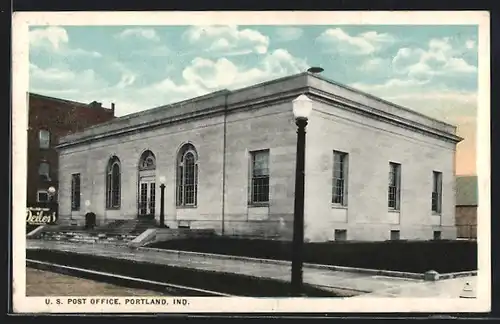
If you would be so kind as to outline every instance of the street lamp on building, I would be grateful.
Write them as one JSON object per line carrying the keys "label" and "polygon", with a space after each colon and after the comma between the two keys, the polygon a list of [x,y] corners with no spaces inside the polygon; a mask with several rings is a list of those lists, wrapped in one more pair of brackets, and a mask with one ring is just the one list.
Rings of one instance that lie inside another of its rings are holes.
{"label": "street lamp on building", "polygon": [[297,140],[296,163],[295,186],[294,213],[292,252],[292,267],[291,282],[292,296],[302,296],[303,277],[302,273],[303,261],[304,225],[304,206],[305,176],[304,172],[305,166],[305,151],[306,133],[305,129],[307,125],[309,116],[312,110],[312,100],[303,94],[293,100],[293,113],[297,127]]}
{"label": "street lamp on building", "polygon": [[51,186],[47,189],[47,190],[49,201],[50,202],[52,203],[54,200],[55,195],[56,191],[55,187]]}
{"label": "street lamp on building", "polygon": [[166,180],[165,176],[160,176],[159,181],[160,179],[160,227],[165,227],[165,223],[164,204],[164,200],[165,188],[166,188],[165,184]]}

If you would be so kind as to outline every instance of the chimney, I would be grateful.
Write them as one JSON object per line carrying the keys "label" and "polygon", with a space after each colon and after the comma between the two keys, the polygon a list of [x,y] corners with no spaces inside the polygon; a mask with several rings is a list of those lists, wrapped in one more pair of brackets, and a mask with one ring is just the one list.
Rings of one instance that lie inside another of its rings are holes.
{"label": "chimney", "polygon": [[114,115],[115,109],[115,103],[112,102],[111,105],[111,109]]}
{"label": "chimney", "polygon": [[88,105],[92,108],[100,108],[102,107],[102,103],[95,101],[92,102]]}

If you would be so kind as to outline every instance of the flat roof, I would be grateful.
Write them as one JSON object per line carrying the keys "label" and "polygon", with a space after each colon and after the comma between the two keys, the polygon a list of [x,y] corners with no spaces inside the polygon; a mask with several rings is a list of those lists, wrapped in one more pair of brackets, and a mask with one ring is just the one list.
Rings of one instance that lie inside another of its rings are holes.
{"label": "flat roof", "polygon": [[320,75],[309,72],[302,72],[234,90],[224,89],[182,101],[152,108],[119,117],[104,123],[92,126],[80,132],[69,135],[60,139],[61,144],[71,145],[82,140],[112,136],[132,128],[164,120],[179,118],[183,116],[192,116],[219,109],[231,108],[250,105],[254,102],[264,102],[287,95],[297,95],[301,93],[306,93],[311,95],[329,99],[333,102],[352,107],[357,110],[379,115],[403,123],[409,124],[413,127],[432,132],[458,142],[462,139],[456,136],[456,127],[452,125],[399,105],[395,104],[372,95],[328,79]]}
{"label": "flat roof", "polygon": [[[36,97],[42,99],[59,102],[71,105],[78,106],[82,106],[89,107],[90,109],[90,104],[93,103],[86,103],[69,100],[65,99],[48,96],[32,92],[28,92],[29,96],[32,97]],[[111,110],[111,108],[107,108],[107,107],[102,106],[99,108]]]}

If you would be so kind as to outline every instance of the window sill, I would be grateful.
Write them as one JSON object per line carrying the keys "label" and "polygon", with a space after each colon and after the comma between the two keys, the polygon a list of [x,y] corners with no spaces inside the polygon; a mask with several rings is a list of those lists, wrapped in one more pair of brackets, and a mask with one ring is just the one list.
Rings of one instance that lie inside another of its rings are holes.
{"label": "window sill", "polygon": [[432,211],[432,216],[437,216],[441,217],[442,215],[442,213],[440,212]]}
{"label": "window sill", "polygon": [[342,205],[334,203],[331,203],[331,208],[334,209],[343,209],[347,210],[348,208],[348,206],[346,205]]}
{"label": "window sill", "polygon": [[184,206],[185,205],[181,206],[176,206],[176,209],[195,209],[199,206],[195,205],[191,205],[193,206],[188,205]]}
{"label": "window sill", "polygon": [[388,209],[388,212],[395,213],[400,213],[400,209]]}
{"label": "window sill", "polygon": [[266,203],[249,203],[248,206],[250,208],[268,207],[270,206],[269,202],[264,202]]}
{"label": "window sill", "polygon": [[106,210],[120,210],[120,207],[107,207]]}

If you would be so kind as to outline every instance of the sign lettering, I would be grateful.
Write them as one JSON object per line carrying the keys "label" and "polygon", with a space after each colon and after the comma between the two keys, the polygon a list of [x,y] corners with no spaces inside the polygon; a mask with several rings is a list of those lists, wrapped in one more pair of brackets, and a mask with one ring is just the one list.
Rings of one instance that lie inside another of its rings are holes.
{"label": "sign lettering", "polygon": [[39,225],[54,224],[57,220],[57,213],[49,208],[37,207],[27,207],[26,222],[30,225]]}

